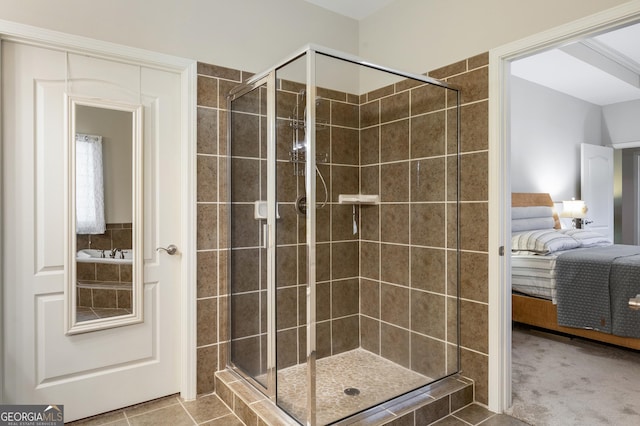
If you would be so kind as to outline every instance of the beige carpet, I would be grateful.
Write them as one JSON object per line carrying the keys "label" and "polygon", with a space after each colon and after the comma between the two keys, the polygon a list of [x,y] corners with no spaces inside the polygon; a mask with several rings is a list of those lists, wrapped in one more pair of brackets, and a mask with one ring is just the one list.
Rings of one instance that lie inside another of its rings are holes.
{"label": "beige carpet", "polygon": [[513,405],[506,413],[532,425],[540,426],[595,425],[640,425],[640,352],[602,345],[581,339],[571,339],[517,326],[513,331],[512,372],[513,382]]}

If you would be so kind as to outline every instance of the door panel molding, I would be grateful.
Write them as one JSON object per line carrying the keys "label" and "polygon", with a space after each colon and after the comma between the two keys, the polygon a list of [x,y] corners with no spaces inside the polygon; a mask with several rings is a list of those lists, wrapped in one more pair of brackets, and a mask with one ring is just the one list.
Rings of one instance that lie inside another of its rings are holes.
{"label": "door panel molding", "polygon": [[[87,375],[107,373],[125,366],[130,367],[155,360],[158,356],[155,340],[159,327],[157,315],[151,316],[158,299],[158,287],[155,283],[145,287],[145,311],[150,313],[150,321],[132,326],[96,331],[117,350],[110,352],[109,364],[100,359],[100,349],[95,347],[86,336],[81,335],[67,336],[63,333],[55,336],[43,333],[45,324],[54,326],[63,331],[64,323],[57,313],[64,302],[63,294],[37,296],[38,307],[37,338],[41,339],[36,356],[37,372],[37,383],[50,385],[56,382],[72,380],[81,380]],[[63,360],[50,356],[47,350],[48,347],[62,348],[67,355]],[[81,349],[85,356],[78,356],[74,353],[74,349]],[[145,340],[139,339],[141,329]]]}
{"label": "door panel molding", "polygon": [[580,151],[581,173],[581,199],[585,202],[588,209],[586,216],[589,222],[588,228],[605,235],[612,241],[614,240],[614,160],[613,148],[609,147],[582,143]]}

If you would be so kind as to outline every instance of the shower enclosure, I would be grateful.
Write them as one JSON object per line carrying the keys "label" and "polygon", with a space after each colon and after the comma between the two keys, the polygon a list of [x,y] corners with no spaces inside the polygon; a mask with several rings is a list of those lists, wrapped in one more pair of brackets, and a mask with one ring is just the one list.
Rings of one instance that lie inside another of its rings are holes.
{"label": "shower enclosure", "polygon": [[381,67],[329,49],[309,45],[280,64],[234,89],[229,97],[230,285],[230,366],[302,424],[331,424],[459,371],[458,200],[459,91],[442,82]]}

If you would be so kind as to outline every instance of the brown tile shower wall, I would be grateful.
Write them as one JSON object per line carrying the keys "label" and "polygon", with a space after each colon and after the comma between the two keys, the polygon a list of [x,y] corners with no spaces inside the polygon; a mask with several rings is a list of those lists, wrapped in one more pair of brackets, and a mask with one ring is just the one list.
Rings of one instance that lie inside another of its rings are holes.
{"label": "brown tile shower wall", "polygon": [[[198,64],[198,203],[197,268],[198,290],[198,372],[198,393],[214,391],[214,372],[226,366],[226,353],[229,342],[228,325],[228,284],[226,272],[227,247],[226,170],[227,155],[225,94],[250,74],[208,64]],[[487,404],[488,360],[487,296],[488,290],[487,241],[488,93],[488,54],[483,54],[431,72],[431,76],[449,81],[462,89],[461,118],[461,247],[461,364],[463,374],[476,380],[476,400]],[[404,286],[382,285],[380,278],[361,279],[361,321],[362,334],[369,336],[382,324],[388,331],[386,339],[393,343],[410,333],[393,333],[405,319],[392,317],[401,312],[389,308],[406,306],[406,294],[420,290]],[[401,238],[375,227],[376,216],[396,214],[419,207],[397,201],[401,209],[361,207],[362,271],[381,256],[391,265],[411,261],[403,251],[404,244],[393,239]],[[348,229],[337,225],[345,222],[322,219],[321,215],[337,218],[347,216],[350,228],[351,211],[335,204],[331,210],[318,210],[318,219],[333,225],[318,230],[318,239],[325,232],[324,240],[319,243],[319,256],[323,256],[325,262],[341,258],[342,249],[348,249],[350,242],[338,242],[333,256],[327,234],[331,229],[342,235]],[[342,302],[339,293],[331,294],[350,279],[333,280],[329,275],[318,287],[320,300]],[[379,178],[366,175],[385,165],[361,151],[363,191],[368,190],[368,182],[378,182]],[[442,255],[446,250],[434,249],[428,259],[429,268],[447,274],[451,292],[456,283],[456,271],[442,269]],[[353,179],[346,179],[340,174],[350,171],[349,165],[337,163],[318,167],[327,175],[327,168],[335,166],[327,183],[338,182],[353,185]],[[318,306],[318,316],[323,315],[324,341],[333,343],[327,336],[340,325],[332,319],[325,303]],[[304,327],[300,327],[305,307],[299,305],[298,326],[289,329],[289,336],[281,334],[278,339],[296,340],[291,337],[295,328],[298,342],[304,342]],[[388,283],[406,280],[403,274],[388,267],[383,274]],[[374,130],[366,130],[375,124],[362,122],[362,144],[367,138],[377,144]],[[402,116],[384,128],[385,132],[404,131]],[[355,188],[332,188],[331,200],[337,200],[337,193],[357,192],[357,179]],[[323,133],[319,132],[318,149],[338,149],[340,145],[332,146],[325,141]],[[414,154],[425,162],[438,155],[427,152]],[[380,305],[367,302],[382,298],[386,301],[381,315]],[[392,164],[392,159],[386,167],[396,173],[406,173]],[[361,102],[349,100],[336,108],[347,107]],[[409,273],[420,277],[425,271],[415,270],[415,266]],[[363,100],[362,113],[373,98]],[[302,359],[304,346],[300,344],[297,356]],[[346,294],[353,294],[354,290],[345,284]],[[393,182],[384,182],[384,188],[393,188]],[[380,101],[391,93],[378,93]],[[331,350],[326,342],[323,346],[326,355]],[[337,306],[338,312],[352,309]],[[393,151],[378,155],[393,156]],[[335,319],[352,317],[348,314]],[[282,209],[290,217],[292,212]],[[293,94],[295,89],[285,88]],[[390,97],[388,103],[398,99]]]}
{"label": "brown tile shower wall", "polygon": [[361,206],[362,233],[361,238],[361,341],[364,348],[429,377],[438,378],[457,371],[456,287],[455,282],[457,260],[456,241],[457,148],[456,144],[457,104],[455,93],[436,86],[406,80],[363,95],[361,107],[361,191],[366,194],[380,194],[381,204]]}
{"label": "brown tile shower wall", "polygon": [[[460,244],[461,250],[460,295],[461,303],[460,318],[461,370],[463,375],[475,380],[475,401],[488,404],[488,206],[488,64],[489,57],[488,53],[484,53],[430,72],[429,76],[448,82],[461,89],[460,136],[461,149],[460,170]],[[450,285],[455,282],[452,271],[448,271]]]}
{"label": "brown tile shower wall", "polygon": [[[317,304],[317,355],[320,358],[359,347],[358,302],[359,298],[358,237],[352,233],[352,207],[337,204],[338,194],[357,192],[358,178],[358,97],[346,93],[318,88],[317,120],[316,145],[317,155],[321,160],[317,166],[327,187],[326,193],[321,179],[316,175],[316,198],[319,207],[316,211],[317,265]],[[304,121],[301,91],[305,86],[288,81],[281,81],[277,94],[278,135],[277,140],[277,192],[280,216],[278,222],[277,282],[278,290],[277,300],[278,310],[276,324],[278,332],[278,368],[306,362],[306,287],[307,283],[305,217],[296,213],[295,201],[304,191],[304,175],[296,172],[296,165],[289,160],[295,139],[304,140],[304,130],[295,131],[295,124]],[[304,163],[298,163],[298,170],[304,170]]]}
{"label": "brown tile shower wall", "polygon": [[226,94],[251,74],[219,66],[198,63],[197,105],[197,393],[203,393],[215,391],[214,372],[225,368],[229,341],[228,318],[227,244],[227,184],[226,180],[227,149]]}
{"label": "brown tile shower wall", "polygon": [[[317,109],[317,152],[329,154],[329,165],[319,166],[319,170],[328,178],[329,203],[317,220],[318,234],[318,275],[316,313],[318,321],[316,332],[318,337],[316,345],[319,358],[344,352],[360,346],[359,331],[359,235],[353,233],[353,215],[352,206],[338,204],[339,195],[358,193],[359,179],[359,98],[353,94],[318,88],[317,93],[321,100]],[[322,200],[322,190],[316,177],[318,199]]]}

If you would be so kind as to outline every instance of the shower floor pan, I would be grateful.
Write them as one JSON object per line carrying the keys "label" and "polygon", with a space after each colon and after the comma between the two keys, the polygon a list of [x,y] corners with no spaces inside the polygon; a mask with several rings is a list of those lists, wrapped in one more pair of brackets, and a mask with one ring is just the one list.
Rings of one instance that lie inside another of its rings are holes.
{"label": "shower floor pan", "polygon": [[[433,379],[410,370],[363,349],[357,349],[321,359],[316,362],[316,400],[317,424],[325,425],[373,406],[416,388],[431,383]],[[306,390],[307,370],[306,363],[279,370],[278,375],[278,402],[283,409],[303,421],[306,417]],[[360,393],[348,395],[356,393],[351,389],[357,389]]]}

